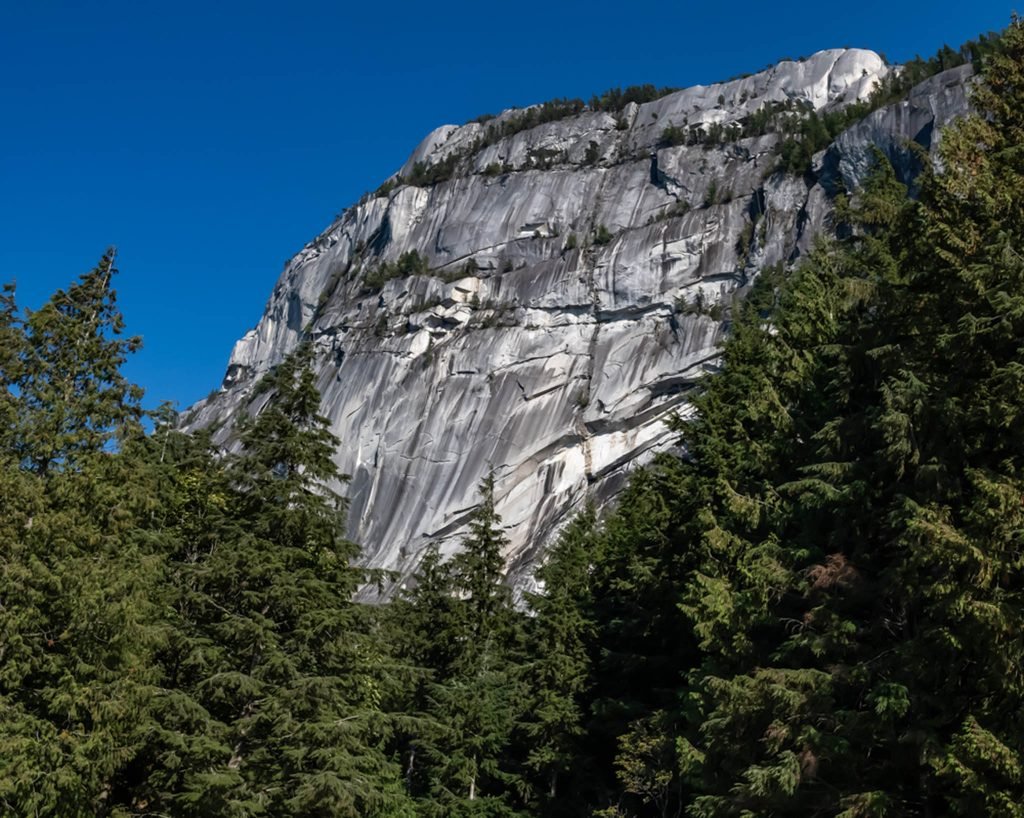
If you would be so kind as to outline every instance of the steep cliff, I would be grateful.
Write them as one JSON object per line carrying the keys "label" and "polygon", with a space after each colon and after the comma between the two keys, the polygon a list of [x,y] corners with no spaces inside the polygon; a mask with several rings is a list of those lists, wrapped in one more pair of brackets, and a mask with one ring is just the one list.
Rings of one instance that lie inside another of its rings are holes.
{"label": "steep cliff", "polygon": [[[791,262],[826,228],[831,196],[863,179],[877,144],[909,179],[916,170],[908,139],[931,148],[937,128],[965,110],[970,66],[946,71],[915,88],[905,100],[875,111],[845,131],[800,174],[778,168],[785,135],[771,128],[751,129],[752,117],[769,110],[791,119],[834,112],[865,99],[894,70],[869,50],[829,50],[731,82],[691,88],[616,111],[509,110],[490,121],[440,127],[423,140],[397,175],[338,219],[287,263],[258,325],[237,342],[221,390],[189,410],[185,424],[194,429],[260,409],[250,392],[255,381],[307,335],[315,339],[324,409],[341,441],[336,462],[350,476],[350,535],[364,546],[365,563],[410,573],[426,543],[455,549],[482,475],[494,469],[499,512],[508,526],[510,574],[522,585],[537,552],[586,495],[603,503],[615,494],[629,470],[674,441],[663,420],[672,412],[687,412],[687,392],[716,365],[717,345],[727,325],[729,304],[764,266]],[[216,439],[230,446],[230,423],[221,424]]]}

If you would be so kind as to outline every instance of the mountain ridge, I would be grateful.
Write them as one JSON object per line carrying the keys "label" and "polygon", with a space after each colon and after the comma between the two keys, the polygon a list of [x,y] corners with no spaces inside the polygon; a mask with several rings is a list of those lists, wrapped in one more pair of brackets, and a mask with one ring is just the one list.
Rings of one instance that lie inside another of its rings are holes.
{"label": "mountain ridge", "polygon": [[[258,325],[235,344],[222,389],[187,412],[185,427],[219,426],[215,441],[232,446],[230,418],[261,408],[250,392],[257,379],[307,336],[315,341],[324,411],[342,442],[336,460],[350,476],[350,535],[363,544],[366,564],[410,575],[428,542],[455,551],[480,479],[493,468],[497,506],[509,529],[508,564],[513,583],[528,586],[533,565],[544,544],[587,495],[602,504],[614,497],[631,468],[675,442],[663,420],[687,409],[686,392],[716,365],[718,342],[727,329],[729,306],[763,267],[789,264],[826,230],[832,195],[862,180],[877,146],[909,177],[915,164],[905,139],[933,149],[936,128],[965,111],[970,64],[927,78],[902,100],[869,113],[814,154],[804,174],[780,170],[788,137],[776,131],[743,136],[752,116],[767,110],[788,128],[863,103],[897,70],[872,51],[835,49],[735,80],[686,89],[612,113],[587,110],[505,133],[498,130],[528,109],[509,109],[493,119],[432,130],[380,190],[351,207],[287,263]],[[439,166],[447,172],[410,184]]]}

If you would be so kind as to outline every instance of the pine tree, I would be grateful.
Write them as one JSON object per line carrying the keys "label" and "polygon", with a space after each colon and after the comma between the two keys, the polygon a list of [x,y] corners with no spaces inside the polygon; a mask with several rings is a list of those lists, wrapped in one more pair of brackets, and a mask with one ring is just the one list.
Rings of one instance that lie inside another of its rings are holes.
{"label": "pine tree", "polygon": [[576,768],[583,754],[580,744],[584,731],[585,716],[583,700],[591,679],[591,657],[588,649],[594,638],[594,625],[590,617],[593,604],[590,580],[598,540],[595,509],[589,505],[562,533],[536,575],[544,592],[526,595],[534,615],[529,631],[527,663],[523,669],[528,691],[526,715],[521,728],[524,734],[523,745],[529,750],[524,765],[538,781],[539,800],[544,814],[558,814],[559,797],[564,789],[580,792],[583,771]]}
{"label": "pine tree", "polygon": [[344,504],[327,484],[340,478],[331,459],[336,442],[320,412],[311,366],[312,348],[304,346],[274,369],[260,385],[258,414],[239,428],[240,454],[223,463],[184,472],[186,511],[203,521],[188,521],[175,563],[181,586],[179,638],[167,665],[176,669],[174,693],[163,702],[163,741],[154,770],[176,766],[175,774],[160,781],[153,796],[178,813],[191,815],[274,814],[350,816],[401,815],[409,812],[397,768],[383,749],[391,727],[379,704],[386,684],[381,675],[381,648],[372,640],[366,609],[351,600],[365,574],[351,565],[358,549],[343,537]]}
{"label": "pine tree", "polygon": [[505,538],[495,508],[493,475],[481,482],[481,502],[472,515],[462,551],[443,564],[436,552],[428,553],[414,589],[396,606],[400,616],[409,615],[409,626],[423,628],[408,644],[421,647],[417,655],[429,677],[418,695],[424,711],[408,751],[411,784],[426,815],[516,816],[518,770],[510,769],[510,748],[522,705],[522,685],[516,673],[521,627],[503,579]]}
{"label": "pine tree", "polygon": [[[686,465],[674,457],[662,457],[645,470],[635,473],[614,514],[605,521],[591,581],[592,617],[596,634],[589,651],[593,665],[591,684],[588,693],[584,764],[594,769],[594,804],[643,814],[648,791],[640,792],[622,777],[623,769],[631,764],[627,736],[641,728],[639,724],[654,712],[675,711],[679,681],[695,660],[695,641],[679,608],[679,584],[692,568],[688,552],[678,548],[685,539],[685,526],[697,507]],[[671,752],[656,775],[667,776],[678,804],[679,779]],[[664,719],[658,727],[668,729]]]}
{"label": "pine tree", "polygon": [[124,325],[110,281],[117,271],[114,266],[115,251],[111,248],[97,266],[66,291],[57,291],[43,307],[25,318],[23,351],[17,385],[19,396],[19,452],[25,465],[44,475],[53,466],[74,466],[77,456],[98,453],[143,414],[140,406],[141,390],[128,382],[120,370],[128,355],[140,348],[140,338],[121,338]]}
{"label": "pine tree", "polygon": [[972,101],[978,112],[947,130],[941,148],[942,172],[934,174],[922,194],[926,205],[925,234],[933,264],[921,265],[913,283],[922,300],[921,335],[932,333],[925,348],[915,350],[927,375],[921,379],[932,400],[911,420],[925,431],[914,447],[915,464],[932,485],[907,515],[905,540],[914,555],[907,568],[927,572],[915,628],[917,655],[933,656],[932,695],[928,714],[935,727],[935,745],[926,748],[925,763],[938,780],[928,784],[931,794],[956,814],[1023,814],[1024,723],[1019,705],[1024,659],[1019,633],[1024,616],[1024,578],[1020,552],[1024,474],[1022,374],[1024,363],[1024,267],[1017,251],[1024,236],[1024,167],[1019,156],[1024,132],[1024,23],[1016,17],[1001,39],[1003,52],[990,57]]}
{"label": "pine tree", "polygon": [[2,352],[5,423],[2,464],[4,554],[2,603],[0,609],[0,801],[12,814],[107,815],[127,809],[118,784],[146,739],[147,706],[157,674],[152,656],[160,643],[160,559],[144,525],[150,503],[144,465],[122,450],[141,435],[139,391],[119,372],[126,355],[138,347],[137,340],[120,338],[123,324],[110,283],[114,272],[112,252],[92,271],[23,320],[16,316],[12,298],[5,297]]}
{"label": "pine tree", "polygon": [[469,533],[464,541],[462,550],[451,561],[451,572],[455,594],[464,602],[466,648],[463,657],[470,662],[476,653],[489,650],[491,641],[504,636],[503,630],[509,627],[511,600],[509,589],[503,582],[505,561],[504,550],[509,543],[501,529],[501,517],[495,512],[494,475],[490,474],[483,479],[479,488],[481,500],[469,522]]}

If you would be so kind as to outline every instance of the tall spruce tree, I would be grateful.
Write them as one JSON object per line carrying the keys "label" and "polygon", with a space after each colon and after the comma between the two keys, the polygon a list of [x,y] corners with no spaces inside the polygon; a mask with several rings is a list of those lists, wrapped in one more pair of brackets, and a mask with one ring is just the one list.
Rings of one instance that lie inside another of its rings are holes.
{"label": "tall spruce tree", "polygon": [[43,307],[29,314],[25,321],[20,371],[17,382],[19,414],[18,448],[24,465],[43,475],[53,466],[74,466],[78,456],[88,456],[100,451],[133,422],[141,419],[141,389],[129,382],[120,370],[128,355],[138,349],[142,341],[135,337],[122,338],[124,324],[111,283],[116,272],[113,248],[105,254],[98,265],[65,291],[57,291]]}
{"label": "tall spruce tree", "polygon": [[2,460],[3,545],[0,638],[0,802],[9,814],[86,816],[122,814],[132,806],[120,790],[120,778],[145,742],[148,703],[157,674],[152,656],[161,641],[159,552],[145,530],[150,501],[141,462],[123,454],[123,447],[141,436],[140,390],[125,379],[119,368],[139,341],[122,337],[123,323],[110,282],[115,272],[112,251],[91,271],[24,319],[16,318],[12,299],[5,298],[2,355],[5,423]]}
{"label": "tall spruce tree", "polygon": [[428,663],[426,681],[420,692],[423,714],[406,755],[410,759],[409,779],[424,814],[442,816],[518,816],[520,771],[512,762],[510,749],[522,707],[522,685],[516,672],[521,630],[508,587],[503,584],[505,537],[495,508],[493,475],[481,482],[481,502],[472,515],[462,551],[444,563],[435,552],[428,554],[414,589],[398,602],[395,612],[420,632],[408,644],[419,647],[419,659]]}
{"label": "tall spruce tree", "polygon": [[175,652],[165,660],[176,672],[175,691],[164,704],[163,742],[154,771],[174,767],[174,775],[160,779],[153,796],[179,815],[399,816],[410,813],[397,767],[383,749],[390,729],[379,705],[385,681],[381,677],[381,650],[371,637],[365,609],[352,599],[365,574],[352,565],[358,548],[344,538],[344,504],[327,484],[340,478],[331,458],[337,442],[319,411],[319,399],[311,367],[312,347],[301,347],[266,376],[256,396],[257,414],[239,429],[240,453],[212,471],[185,472],[186,513],[202,515],[202,523],[189,521],[174,565],[181,587]]}
{"label": "tall spruce tree", "polygon": [[591,647],[593,640],[591,570],[597,559],[595,552],[599,542],[595,509],[589,505],[563,532],[537,573],[544,592],[527,595],[527,601],[534,616],[528,627],[527,656],[523,671],[528,691],[526,710],[521,726],[527,751],[525,766],[535,783],[537,809],[547,815],[571,814],[560,799],[563,791],[582,793],[586,772],[578,768],[583,758],[581,743],[585,721],[584,700],[591,678]]}

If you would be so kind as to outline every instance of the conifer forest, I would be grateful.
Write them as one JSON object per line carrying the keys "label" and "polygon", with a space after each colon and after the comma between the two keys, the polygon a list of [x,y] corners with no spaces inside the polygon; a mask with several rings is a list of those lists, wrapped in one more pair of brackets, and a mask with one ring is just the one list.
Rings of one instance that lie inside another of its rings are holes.
{"label": "conifer forest", "polygon": [[972,89],[972,114],[951,124],[910,194],[880,154],[868,184],[839,198],[833,232],[789,270],[767,269],[733,310],[721,370],[701,381],[694,418],[674,421],[679,447],[636,472],[612,509],[583,509],[547,553],[537,573],[539,591],[518,597],[502,582],[504,537],[490,479],[483,482],[462,551],[448,559],[435,549],[387,604],[364,604],[359,589],[390,583],[389,575],[359,567],[360,545],[345,539],[346,498],[325,488],[341,479],[331,458],[336,446],[309,366],[314,347],[303,345],[261,381],[265,407],[234,430],[238,445],[226,454],[205,433],[185,434],[171,409],[148,410],[121,368],[141,342],[127,335],[117,301],[114,251],[34,312],[20,309],[13,286],[3,289],[0,312],[0,816],[412,818],[926,818],[1024,815],[1024,22],[1012,21]]}

